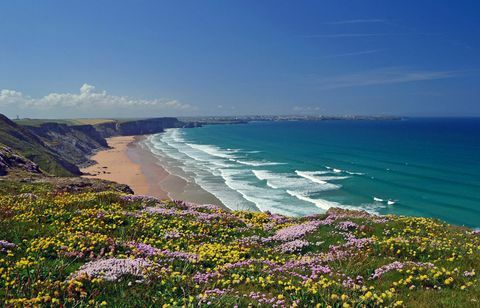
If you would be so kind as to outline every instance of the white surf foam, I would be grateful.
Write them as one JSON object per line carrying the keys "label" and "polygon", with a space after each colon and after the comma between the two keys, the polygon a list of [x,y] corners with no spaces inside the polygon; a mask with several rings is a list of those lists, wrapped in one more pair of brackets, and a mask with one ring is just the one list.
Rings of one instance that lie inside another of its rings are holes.
{"label": "white surf foam", "polygon": [[255,185],[250,181],[248,179],[249,174],[251,174],[248,170],[242,169],[219,169],[225,181],[225,184],[233,190],[241,194],[243,198],[253,203],[262,211],[270,211],[283,214],[290,215],[294,214],[295,209],[289,206],[288,202],[285,202],[285,197],[282,191],[275,190]]}
{"label": "white surf foam", "polygon": [[365,173],[358,172],[354,172],[346,170],[344,170],[328,166],[325,166],[326,169],[330,170],[335,173],[341,173],[343,172],[352,175],[365,175]]}
{"label": "white surf foam", "polygon": [[164,133],[157,135],[151,139],[154,145],[155,150],[160,151],[171,159],[175,160],[179,168],[187,175],[191,175],[192,181],[198,185],[203,189],[211,193],[221,201],[226,206],[232,209],[237,210],[258,209],[254,203],[244,199],[240,193],[228,187],[221,176],[219,169],[224,168],[232,168],[233,165],[226,159],[217,156],[213,156],[199,149],[192,148],[186,144],[181,133],[176,129],[170,129]]}
{"label": "white surf foam", "polygon": [[344,171],[348,174],[353,175],[357,175],[362,176],[360,175],[365,175],[365,173],[358,172]]}
{"label": "white surf foam", "polygon": [[264,180],[267,181],[267,185],[273,188],[296,191],[307,192],[318,192],[330,190],[335,190],[340,188],[342,186],[335,184],[329,183],[325,181],[316,181],[292,174],[284,173],[277,173],[266,170],[252,170],[253,174],[260,180]]}
{"label": "white surf foam", "polygon": [[282,165],[286,163],[283,163],[276,162],[260,161],[247,161],[236,159],[232,160],[243,165],[254,166],[256,167],[261,166],[265,166]]}
{"label": "white surf foam", "polygon": [[209,145],[187,143],[186,143],[185,144],[193,148],[206,153],[212,156],[214,156],[227,159],[231,158],[235,158],[235,156],[231,154],[228,153],[228,151],[223,151],[219,148]]}
{"label": "white surf foam", "polygon": [[295,170],[295,173],[301,177],[311,180],[313,182],[321,184],[327,184],[327,182],[326,181],[315,176],[314,173],[310,172],[307,172]]}
{"label": "white surf foam", "polygon": [[309,202],[313,204],[319,208],[326,211],[327,210],[332,207],[342,207],[342,205],[336,202],[333,202],[321,199],[314,199],[297,192],[289,190],[287,190],[287,193],[303,201]]}
{"label": "white surf foam", "polygon": [[299,176],[320,184],[324,184],[328,181],[333,181],[345,179],[350,178],[347,176],[326,176],[323,174],[327,174],[330,172],[324,171],[303,171],[295,170],[295,173]]}

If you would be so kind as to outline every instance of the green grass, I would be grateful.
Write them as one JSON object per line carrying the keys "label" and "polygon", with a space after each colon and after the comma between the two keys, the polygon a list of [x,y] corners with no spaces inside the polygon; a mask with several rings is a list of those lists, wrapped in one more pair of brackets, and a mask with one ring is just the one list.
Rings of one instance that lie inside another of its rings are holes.
{"label": "green grass", "polygon": [[72,126],[79,125],[94,125],[116,121],[113,119],[102,119],[88,118],[82,119],[84,118],[72,119],[31,119],[27,118],[25,119],[19,119],[13,120],[16,124],[26,126],[33,126],[37,127],[43,124],[47,123],[51,123],[64,124]]}

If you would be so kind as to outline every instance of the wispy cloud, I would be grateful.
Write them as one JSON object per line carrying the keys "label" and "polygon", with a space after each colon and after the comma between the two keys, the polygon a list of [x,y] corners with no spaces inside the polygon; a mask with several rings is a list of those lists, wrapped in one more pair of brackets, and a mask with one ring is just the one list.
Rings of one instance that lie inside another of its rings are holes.
{"label": "wispy cloud", "polygon": [[347,24],[351,24],[370,23],[385,23],[388,21],[385,19],[351,19],[347,20],[342,20],[330,22],[325,22],[325,24],[336,25]]}
{"label": "wispy cloud", "polygon": [[184,110],[193,109],[194,107],[188,104],[185,104],[176,100],[160,99],[141,99],[124,96],[118,96],[109,94],[105,91],[97,91],[94,85],[84,84],[78,93],[51,93],[42,97],[36,98],[26,95],[19,91],[4,89],[0,91],[0,106],[4,105],[14,105],[21,108],[33,108],[39,110],[64,109],[75,110],[100,108],[113,110],[120,109],[128,110],[138,107],[143,107],[148,109],[161,111],[176,110]]}
{"label": "wispy cloud", "polygon": [[385,50],[386,49],[373,49],[369,50],[360,51],[345,53],[330,55],[324,56],[324,58],[331,58],[344,57],[361,55],[370,54],[381,52]]}
{"label": "wispy cloud", "polygon": [[319,112],[321,109],[320,107],[316,106],[295,106],[291,109],[296,112],[303,113]]}
{"label": "wispy cloud", "polygon": [[463,71],[443,71],[421,70],[416,70],[399,67],[389,67],[364,71],[348,74],[329,77],[324,77],[314,80],[321,90],[368,86],[405,83],[409,82],[433,80],[450,78],[462,76],[467,72]]}
{"label": "wispy cloud", "polygon": [[374,37],[385,37],[398,36],[402,36],[411,35],[407,33],[340,33],[338,34],[325,34],[307,35],[303,37],[308,38],[355,38]]}

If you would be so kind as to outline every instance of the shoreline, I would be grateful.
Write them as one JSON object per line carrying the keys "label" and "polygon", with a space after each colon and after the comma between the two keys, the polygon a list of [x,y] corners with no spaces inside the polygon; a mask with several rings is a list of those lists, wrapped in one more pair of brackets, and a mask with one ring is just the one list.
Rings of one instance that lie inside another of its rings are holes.
{"label": "shoreline", "polygon": [[161,161],[148,149],[142,143],[147,136],[141,135],[135,136],[119,136],[107,138],[107,142],[110,148],[96,153],[90,158],[96,163],[81,169],[81,171],[88,174],[81,177],[104,179],[127,185],[137,194],[149,195],[164,199],[174,199],[205,204],[214,204],[226,209],[228,209],[221,201],[212,194],[206,191],[196,184],[185,181],[184,179],[170,173],[161,166]]}

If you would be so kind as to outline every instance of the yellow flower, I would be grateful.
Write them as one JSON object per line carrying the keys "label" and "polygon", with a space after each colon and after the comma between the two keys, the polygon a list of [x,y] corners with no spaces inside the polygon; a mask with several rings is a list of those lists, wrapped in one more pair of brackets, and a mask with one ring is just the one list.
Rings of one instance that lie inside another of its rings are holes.
{"label": "yellow flower", "polygon": [[454,277],[450,277],[448,278],[443,282],[447,285],[448,285],[452,283],[454,279],[452,278]]}

